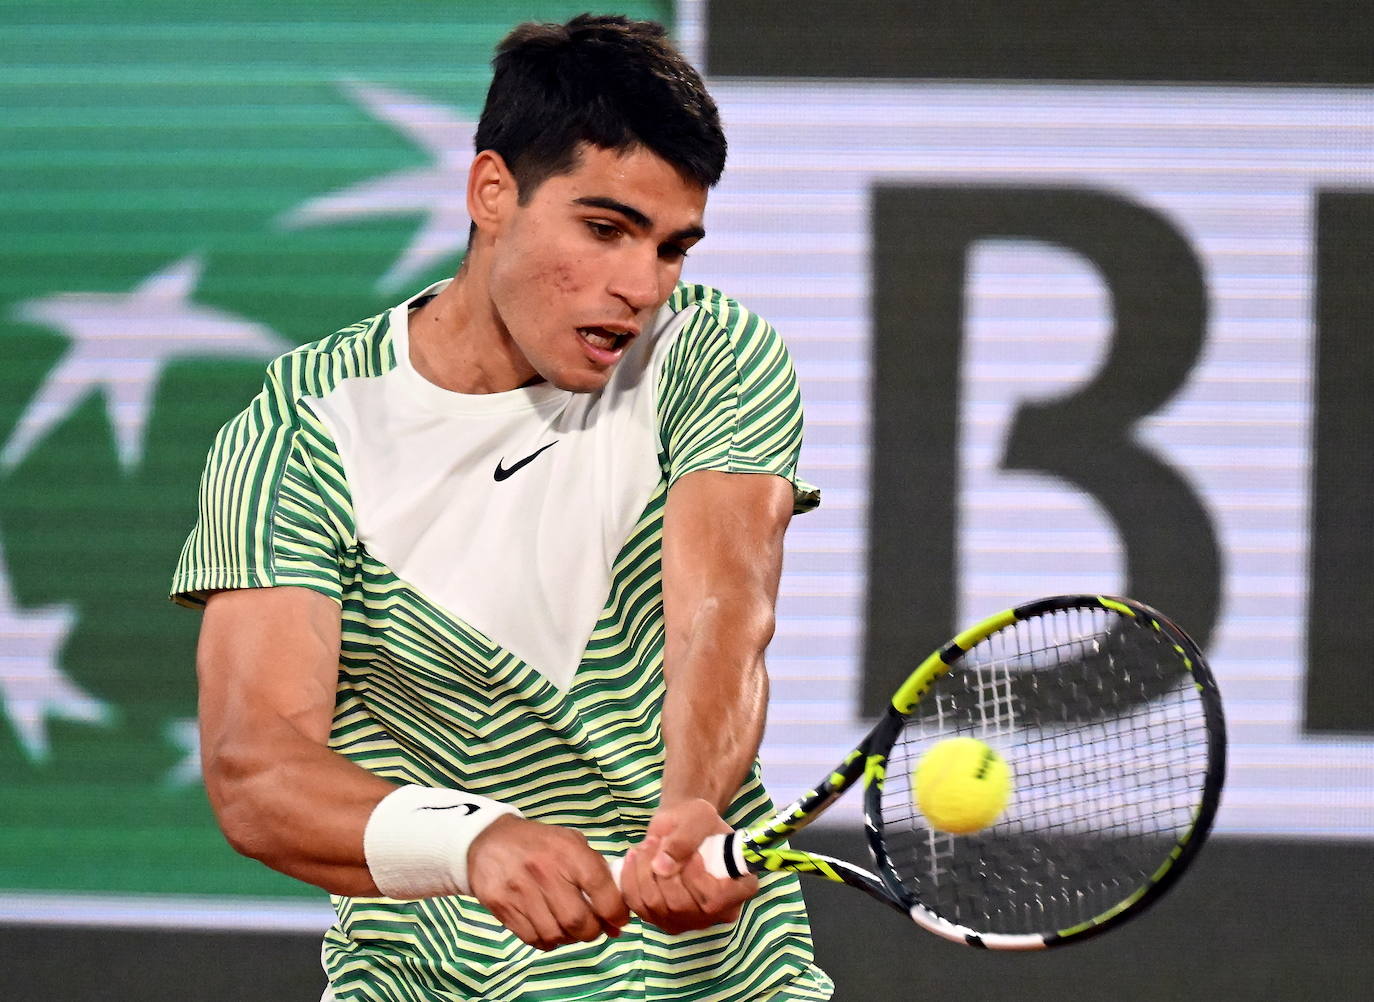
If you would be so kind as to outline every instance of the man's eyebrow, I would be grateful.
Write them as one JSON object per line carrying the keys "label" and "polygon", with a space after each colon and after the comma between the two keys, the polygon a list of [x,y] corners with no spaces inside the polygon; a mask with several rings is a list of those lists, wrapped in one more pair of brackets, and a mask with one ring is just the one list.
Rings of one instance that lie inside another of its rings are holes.
{"label": "man's eyebrow", "polygon": [[[586,196],[573,199],[575,204],[612,211],[620,214],[642,229],[652,229],[653,221],[638,209],[612,198],[601,196]],[[668,241],[680,241],[690,239],[698,239],[705,236],[705,230],[699,226],[691,226],[679,230],[669,235]]]}

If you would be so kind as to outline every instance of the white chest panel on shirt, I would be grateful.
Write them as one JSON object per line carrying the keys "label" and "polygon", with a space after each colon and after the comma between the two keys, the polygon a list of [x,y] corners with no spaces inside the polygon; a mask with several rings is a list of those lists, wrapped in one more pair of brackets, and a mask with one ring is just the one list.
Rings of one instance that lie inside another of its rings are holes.
{"label": "white chest panel on shirt", "polygon": [[411,303],[440,289],[435,285],[393,310],[390,319],[398,365],[381,377],[346,379],[324,397],[306,399],[331,431],[349,482],[359,541],[369,552],[427,598],[543,673],[556,687],[568,688],[609,593],[613,563],[660,480],[659,441],[655,409],[655,373],[667,348],[694,311],[662,312],[618,362],[606,387],[597,394],[576,394],[545,384],[494,394],[471,395],[449,392],[426,381],[410,363],[407,318]]}

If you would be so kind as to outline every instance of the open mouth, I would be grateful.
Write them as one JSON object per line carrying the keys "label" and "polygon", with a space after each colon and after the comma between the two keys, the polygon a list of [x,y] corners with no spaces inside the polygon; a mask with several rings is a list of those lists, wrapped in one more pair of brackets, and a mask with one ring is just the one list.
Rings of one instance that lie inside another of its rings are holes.
{"label": "open mouth", "polygon": [[630,338],[628,334],[618,334],[600,327],[582,327],[577,329],[582,338],[590,345],[603,351],[618,351],[623,348]]}
{"label": "open mouth", "polygon": [[599,326],[577,327],[584,354],[597,366],[610,367],[618,362],[635,335],[633,331],[622,332]]}

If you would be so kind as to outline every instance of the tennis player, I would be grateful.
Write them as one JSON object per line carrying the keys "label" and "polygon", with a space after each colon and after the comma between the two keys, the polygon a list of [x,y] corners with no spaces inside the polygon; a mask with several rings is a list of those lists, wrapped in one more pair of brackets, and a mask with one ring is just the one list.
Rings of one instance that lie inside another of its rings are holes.
{"label": "tennis player", "polygon": [[[564,25],[521,24],[500,44],[465,194],[474,229],[459,272],[385,312],[276,359],[261,393],[217,435],[202,479],[199,516],[174,575],[173,598],[205,609],[197,660],[205,786],[227,840],[240,852],[331,892],[338,917],[323,945],[328,1000],[794,1000],[830,998],[830,982],[813,964],[806,914],[793,876],[721,880],[706,874],[693,850],[705,836],[764,819],[771,807],[755,766],[768,691],[762,654],[772,634],[784,532],[792,514],[815,506],[819,495],[796,477],[803,422],[796,380],[784,346],[770,326],[716,290],[679,282],[685,256],[703,236],[707,193],[722,173],[726,146],[714,102],[654,23],[584,15]],[[605,857],[627,857],[619,887]]]}

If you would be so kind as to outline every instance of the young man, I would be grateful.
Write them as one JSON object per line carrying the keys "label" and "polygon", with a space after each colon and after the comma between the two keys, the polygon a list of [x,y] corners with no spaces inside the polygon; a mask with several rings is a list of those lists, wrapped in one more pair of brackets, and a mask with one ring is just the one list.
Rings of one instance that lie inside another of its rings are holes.
{"label": "young man", "polygon": [[[829,999],[830,983],[813,965],[806,918],[794,877],[722,880],[706,874],[694,849],[706,836],[761,819],[771,809],[754,764],[768,694],[762,653],[771,637],[784,531],[792,512],[815,506],[817,493],[795,478],[802,422],[795,378],[783,346],[769,326],[714,290],[678,284],[686,251],[703,236],[703,208],[726,155],[716,109],[696,74],[651,23],[582,15],[565,25],[521,25],[500,46],[466,191],[473,237],[459,273],[391,310],[277,359],[260,395],[218,434],[202,482],[200,519],[185,547],[172,589],[179,602],[206,606],[198,657],[204,777],[223,832],[236,850],[333,893],[338,920],[326,937],[324,961],[336,1000]],[[604,858],[627,855],[619,888]]]}

